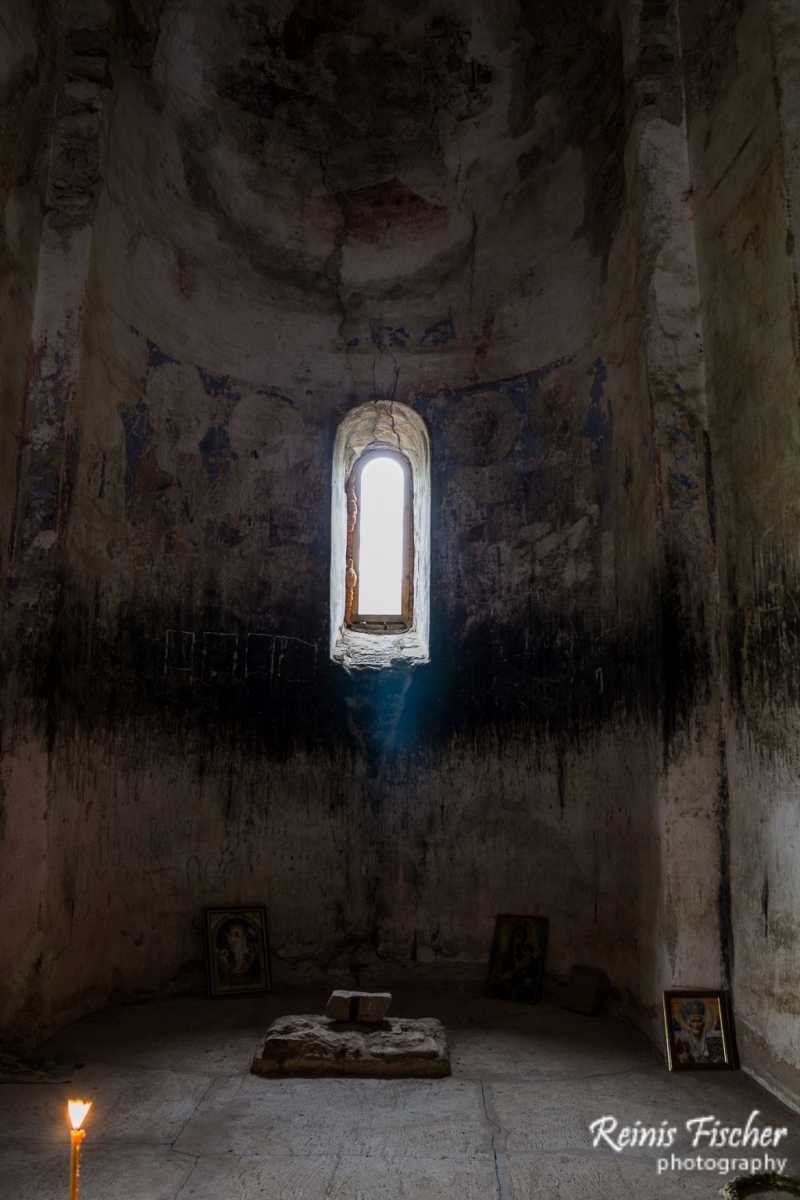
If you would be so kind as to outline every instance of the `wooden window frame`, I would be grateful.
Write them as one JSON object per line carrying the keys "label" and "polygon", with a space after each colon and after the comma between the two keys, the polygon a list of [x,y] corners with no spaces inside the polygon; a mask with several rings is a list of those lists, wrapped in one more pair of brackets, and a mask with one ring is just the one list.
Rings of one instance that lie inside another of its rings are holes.
{"label": "wooden window frame", "polygon": [[[388,446],[372,446],[362,452],[352,468],[345,484],[347,520],[345,583],[345,627],[373,634],[394,634],[407,631],[412,627],[414,584],[413,473],[410,461],[404,453]],[[358,577],[357,564],[359,560],[360,536],[360,510],[361,476],[366,465],[375,458],[388,458],[398,463],[403,471],[404,481],[403,546],[402,609],[400,614],[363,615],[358,612]]]}

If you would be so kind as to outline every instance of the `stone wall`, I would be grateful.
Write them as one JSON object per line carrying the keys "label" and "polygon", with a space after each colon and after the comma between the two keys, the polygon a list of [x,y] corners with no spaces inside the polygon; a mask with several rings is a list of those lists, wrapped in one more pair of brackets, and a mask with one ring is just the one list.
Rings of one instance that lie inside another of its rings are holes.
{"label": "stone wall", "polygon": [[[180,3],[165,7],[155,54],[147,69],[116,62],[104,192],[97,212],[81,394],[81,454],[69,525],[69,569],[58,623],[60,708],[53,746],[55,785],[71,831],[63,889],[70,913],[63,935],[75,949],[54,990],[79,1009],[86,985],[68,963],[93,961],[97,991],[193,986],[200,978],[199,908],[249,894],[268,903],[279,980],[326,972],[379,979],[406,971],[482,973],[497,910],[547,911],[553,922],[552,967],[563,972],[576,957],[604,960],[625,984],[642,959],[652,811],[630,782],[653,778],[649,740],[623,758],[617,747],[657,708],[657,629],[641,595],[653,596],[631,565],[636,498],[652,503],[646,422],[623,410],[614,438],[614,405],[633,389],[614,311],[632,303],[625,262],[623,64],[620,24],[583,19],[543,47],[530,32],[514,47],[502,22],[435,21],[427,9],[400,32],[387,10],[310,26],[298,48],[281,22],[252,29],[250,8],[232,25]],[[403,400],[424,418],[432,440],[432,663],[411,672],[350,675],[328,659],[329,482],[334,430],[347,410],[372,398]],[[583,46],[574,92],[555,95],[555,55]],[[603,105],[587,116],[578,99],[603,63]],[[640,866],[619,885],[631,837],[644,847]],[[630,511],[631,539],[616,546],[615,515]],[[643,927],[629,944],[617,935],[635,912]],[[309,98],[297,85],[311,73],[321,94]],[[401,50],[379,49],[388,28]],[[370,113],[361,91],[380,89]]]}
{"label": "stone wall", "polygon": [[[30,645],[30,684],[45,722],[51,839],[43,1022],[63,1019],[110,994],[196,986],[201,979],[199,916],[202,905],[249,896],[269,904],[277,977],[483,971],[497,910],[546,911],[553,919],[552,969],[563,972],[576,957],[605,962],[622,986],[638,988],[653,871],[654,741],[645,732],[658,708],[657,542],[640,554],[636,520],[653,501],[648,414],[642,415],[620,312],[636,308],[627,259],[637,228],[626,221],[623,29],[615,13],[552,23],[540,38],[541,13],[512,28],[504,16],[472,21],[424,6],[401,27],[387,6],[258,19],[247,6],[232,20],[177,2],[106,25],[96,9],[94,52],[110,61],[98,118],[107,123],[99,205],[93,213],[82,303],[74,398],[61,443],[71,473],[67,519],[58,526],[56,627]],[[431,665],[408,672],[350,675],[328,659],[329,477],[335,427],[350,407],[375,398],[404,400],[425,419],[433,444]],[[560,63],[574,62],[569,87],[560,90]],[[627,869],[632,839],[643,848],[635,871]],[[42,587],[43,571],[30,567],[30,589]]]}
{"label": "stone wall", "polygon": [[724,748],[723,800],[726,817],[726,864],[730,881],[730,963],[743,1059],[752,1070],[796,1094],[800,981],[797,920],[799,893],[800,810],[798,803],[797,577],[800,481],[798,477],[798,396],[797,210],[798,53],[800,30],[791,3],[706,3],[683,6],[694,214],[701,274],[718,518],[721,591],[721,641],[727,736]]}
{"label": "stone wall", "polygon": [[[785,213],[792,173],[779,110],[792,102],[788,86],[734,164],[731,187],[714,187],[742,81],[761,71],[761,31],[736,72],[697,60],[709,31],[737,25],[729,5],[679,15],[675,4],[473,6],[371,3],[197,5],[184,0],[64,6],[37,296],[19,315],[39,367],[25,391],[5,372],[31,431],[18,464],[10,575],[16,599],[5,635],[8,731],[2,747],[16,824],[6,846],[14,930],[2,954],[13,967],[4,1016],[7,1030],[31,1033],[117,997],[203,987],[201,912],[205,904],[266,903],[277,981],[372,982],[481,975],[497,911],[545,912],[551,919],[550,971],[584,960],[606,968],[627,1008],[655,1035],[663,986],[731,984],[745,1024],[790,1066],[799,1063],[783,1018],[763,1020],[748,896],[763,881],[747,850],[764,759],[746,697],[763,684],[748,648],[766,619],[747,547],[774,543],[772,472],[754,473],[718,415],[766,393],[745,387],[763,360],[733,255],[748,156],[762,139],[774,169],[763,213]],[[330,470],[337,425],[353,407],[376,400],[407,403],[427,423],[431,452],[431,663],[404,670],[349,672],[329,658]],[[750,279],[782,333],[781,390],[763,438],[778,437],[790,469],[791,256],[784,247]],[[780,747],[786,805],[762,853],[777,852],[791,822],[788,725]],[[770,873],[766,902],[783,939],[793,891]],[[788,978],[777,948],[769,985],[777,994]],[[27,885],[40,879],[35,912]]]}
{"label": "stone wall", "polygon": [[[0,239],[0,273],[4,318],[0,332],[0,401],[5,429],[14,429],[18,424],[28,364],[27,349],[33,308],[44,195],[45,161],[47,155],[50,89],[50,57],[55,36],[48,23],[50,5],[11,3],[0,37],[0,208],[3,215]],[[11,522],[14,510],[16,469],[19,441],[9,436],[2,439],[0,474],[3,501],[0,505],[0,551],[6,564],[8,560]]]}
{"label": "stone wall", "polygon": [[52,4],[21,1],[7,4],[0,30],[0,309],[0,411],[4,433],[0,441],[0,557],[3,565],[0,595],[3,607],[2,683],[2,755],[0,759],[0,887],[5,905],[3,960],[5,977],[12,985],[2,988],[0,1019],[36,1024],[44,916],[47,861],[46,788],[47,756],[31,716],[29,692],[11,665],[23,655],[16,655],[17,615],[23,628],[30,627],[30,599],[21,587],[15,550],[21,510],[28,500],[21,486],[20,468],[31,435],[26,415],[28,389],[37,367],[30,336],[37,301],[41,235],[46,195],[53,83],[53,58],[58,40]]}

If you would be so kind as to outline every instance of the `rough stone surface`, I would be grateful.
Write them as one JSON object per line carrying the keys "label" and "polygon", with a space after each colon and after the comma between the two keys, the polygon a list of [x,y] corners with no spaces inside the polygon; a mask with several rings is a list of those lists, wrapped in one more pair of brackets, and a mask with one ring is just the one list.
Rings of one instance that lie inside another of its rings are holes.
{"label": "rough stone surface", "polygon": [[[587,4],[254,0],[6,0],[0,31],[0,463],[0,841],[2,1032],[28,1040],[113,996],[186,991],[203,987],[199,908],[243,898],[268,904],[275,982],[354,986],[483,975],[496,912],[546,912],[551,919],[550,970],[562,976],[574,961],[598,962],[639,1024],[658,1038],[660,988],[691,982],[732,988],[742,1062],[788,1094],[800,1097],[800,685],[800,304],[800,52],[795,0],[619,0]],[[331,471],[337,429],[350,411],[401,402],[421,418],[430,438],[430,628],[413,662],[358,672],[369,651],[331,661]]]}
{"label": "rough stone surface", "polygon": [[372,1028],[341,1027],[341,1023],[326,1016],[281,1016],[270,1026],[260,1052],[253,1059],[252,1070],[254,1074],[266,1076],[344,1076],[383,1078],[437,1078],[449,1075],[451,1069],[444,1026],[435,1018],[389,1018]]}
{"label": "rough stone surface", "polygon": [[780,1200],[788,1194],[796,1196],[800,1195],[800,1179],[793,1179],[773,1174],[763,1174],[753,1177],[743,1177],[728,1184],[720,1189],[720,1200],[745,1200],[749,1197],[759,1197],[763,1200]]}
{"label": "rough stone surface", "polygon": [[392,1000],[391,993],[366,993],[359,997],[358,1006],[358,1020],[364,1022],[375,1022],[383,1020],[387,1016]]}
{"label": "rough stone surface", "polygon": [[[678,1146],[689,1153],[685,1119],[714,1112],[726,1126],[758,1109],[765,1124],[787,1127],[788,1172],[796,1176],[800,1167],[800,1119],[740,1073],[667,1073],[661,1056],[627,1024],[603,1016],[591,1021],[544,1003],[534,1008],[478,998],[463,991],[417,989],[397,995],[405,1012],[440,1012],[447,1023],[453,1074],[446,1079],[260,1079],[249,1073],[253,1052],[267,1022],[286,1005],[286,995],[222,1001],[196,997],[129,1006],[94,1015],[62,1031],[45,1050],[71,1074],[72,1084],[0,1086],[0,1168],[4,1200],[63,1200],[67,1150],[61,1103],[77,1083],[94,1098],[84,1153],[80,1196],[93,1200],[349,1200],[597,1200],[712,1200],[730,1175],[694,1171],[655,1173],[659,1150],[592,1148],[589,1122],[606,1113],[679,1128]],[[321,989],[291,1002],[310,1012],[325,998]]]}
{"label": "rough stone surface", "polygon": [[800,183],[797,131],[800,112],[800,23],[796,4],[784,0],[753,0],[749,3],[685,2],[680,6],[687,67],[688,141],[694,193],[692,208],[702,285],[702,304],[719,573],[720,631],[724,649],[719,680],[718,782],[713,820],[719,831],[719,923],[725,968],[735,995],[738,1043],[743,1062],[781,1091],[797,1096],[800,1061],[800,871],[800,811],[796,800],[800,769],[800,696],[796,666],[800,647],[797,599],[800,589],[800,481],[798,391],[800,387],[800,308],[798,302]]}
{"label": "rough stone surface", "polygon": [[336,990],[331,993],[326,1005],[325,1015],[333,1021],[345,1021],[380,1022],[386,1017],[392,1002],[392,995],[388,992],[367,992]]}
{"label": "rough stone surface", "polygon": [[[572,16],[484,4],[451,10],[426,0],[403,12],[378,0],[330,5],[165,2],[78,6],[53,33],[82,47],[95,66],[79,83],[81,143],[49,160],[69,126],[40,127],[42,168],[56,160],[65,204],[29,285],[44,303],[39,324],[10,338],[16,365],[4,412],[26,452],[2,482],[15,541],[39,547],[22,561],[2,629],[3,896],[15,917],[2,936],[4,1026],[25,1037],[118,994],[203,988],[198,909],[245,895],[268,904],[274,981],[369,987],[414,974],[455,978],[483,976],[497,911],[546,911],[558,933],[551,946],[554,971],[594,952],[643,1004],[652,998],[647,952],[657,902],[660,673],[659,572],[649,401],[630,372],[640,349],[628,326],[641,305],[630,289],[637,239],[620,201],[625,181],[625,6],[580,6]],[[422,418],[431,443],[430,634],[419,666],[358,673],[330,660],[330,477],[336,430],[351,409],[400,400]],[[24,391],[25,368],[47,344],[35,394]],[[26,6],[17,3],[11,36],[31,44]],[[54,111],[56,79],[41,110]],[[642,849],[632,867],[626,838]]]}
{"label": "rough stone surface", "polygon": [[334,990],[326,1002],[325,1014],[330,1020],[343,1022],[357,1019],[358,997],[360,993],[342,990]]}

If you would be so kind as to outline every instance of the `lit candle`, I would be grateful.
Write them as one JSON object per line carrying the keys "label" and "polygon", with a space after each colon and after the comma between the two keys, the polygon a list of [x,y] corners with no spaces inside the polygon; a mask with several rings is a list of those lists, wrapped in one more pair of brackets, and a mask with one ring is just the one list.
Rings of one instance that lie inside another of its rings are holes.
{"label": "lit candle", "polygon": [[70,1163],[70,1200],[78,1200],[79,1190],[80,1156],[81,1143],[87,1133],[81,1126],[88,1112],[92,1105],[92,1101],[74,1100],[69,1100],[67,1106],[70,1125],[71,1146]]}

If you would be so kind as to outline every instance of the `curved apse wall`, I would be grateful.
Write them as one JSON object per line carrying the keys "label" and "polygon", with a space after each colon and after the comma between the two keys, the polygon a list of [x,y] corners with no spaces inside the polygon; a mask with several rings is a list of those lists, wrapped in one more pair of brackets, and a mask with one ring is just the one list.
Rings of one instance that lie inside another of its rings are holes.
{"label": "curved apse wall", "polygon": [[[166,0],[147,54],[134,59],[122,43],[113,64],[104,183],[96,215],[79,398],[80,460],[70,514],[68,572],[58,631],[60,702],[52,738],[54,806],[64,818],[53,883],[53,951],[48,984],[54,1019],[111,994],[196,986],[202,976],[198,914],[203,904],[265,901],[279,982],[321,975],[382,980],[404,972],[481,972],[497,910],[550,914],[553,970],[588,956],[635,988],[641,961],[633,925],[647,920],[650,815],[630,805],[632,777],[645,793],[652,783],[651,743],[630,731],[650,702],[652,654],[643,583],[653,549],[642,542],[635,567],[624,543],[653,500],[642,474],[624,484],[624,447],[642,447],[648,422],[635,405],[619,405],[632,389],[625,328],[629,232],[624,213],[622,41],[618,17],[545,15],[538,5],[462,5],[365,3],[197,4]],[[414,407],[430,429],[432,454],[431,665],[354,677],[328,661],[329,479],[335,427],[352,406],[392,397]],[[631,868],[630,839],[645,848]]]}

